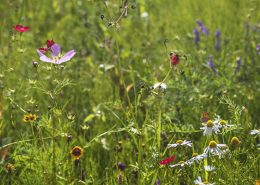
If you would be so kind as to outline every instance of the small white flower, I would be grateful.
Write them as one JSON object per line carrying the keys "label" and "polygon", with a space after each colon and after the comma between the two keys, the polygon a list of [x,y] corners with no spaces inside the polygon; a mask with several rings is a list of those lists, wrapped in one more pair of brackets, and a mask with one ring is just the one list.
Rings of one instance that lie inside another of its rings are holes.
{"label": "small white flower", "polygon": [[204,166],[205,171],[211,172],[211,171],[215,170],[215,167],[214,166],[206,165],[208,166]]}
{"label": "small white flower", "polygon": [[167,89],[167,85],[165,83],[161,82],[158,82],[154,84],[151,88],[152,89],[158,89],[160,91],[165,91]]}
{"label": "small white flower", "polygon": [[259,135],[260,133],[260,128],[259,130],[253,129],[255,130],[251,130],[250,133],[252,135]]}
{"label": "small white flower", "polygon": [[234,127],[236,125],[230,124],[228,124],[228,121],[222,119],[218,119],[217,121],[216,119],[219,128],[223,128],[226,129],[230,127]]}
{"label": "small white flower", "polygon": [[203,182],[200,176],[193,182],[197,185],[213,185],[216,183]]}
{"label": "small white flower", "polygon": [[203,135],[210,136],[208,135],[212,135],[212,133],[217,134],[220,132],[218,123],[214,121],[214,123],[212,120],[208,120],[207,123],[202,123],[203,127],[199,128],[202,130],[204,130],[203,133]]}
{"label": "small white flower", "polygon": [[223,151],[226,151],[221,149],[226,149],[227,147],[227,145],[225,144],[216,144],[218,143],[214,141],[210,141],[209,144],[204,151],[205,154],[211,154],[216,155],[220,157],[226,152]]}
{"label": "small white flower", "polygon": [[150,15],[146,12],[143,12],[141,15],[141,18],[146,18]]}
{"label": "small white flower", "polygon": [[195,162],[199,163],[201,160],[207,158],[207,154],[205,153],[199,155],[198,154],[185,162],[190,165],[194,163]]}
{"label": "small white flower", "polygon": [[173,165],[169,165],[169,167],[173,168],[178,167],[184,167],[187,163],[183,161],[182,161],[178,162],[178,163]]}
{"label": "small white flower", "polygon": [[186,146],[184,145],[191,147],[192,147],[192,142],[191,141],[183,140],[185,141],[181,140],[177,140],[176,143],[172,144],[168,144],[167,147],[168,148],[174,148],[178,146]]}

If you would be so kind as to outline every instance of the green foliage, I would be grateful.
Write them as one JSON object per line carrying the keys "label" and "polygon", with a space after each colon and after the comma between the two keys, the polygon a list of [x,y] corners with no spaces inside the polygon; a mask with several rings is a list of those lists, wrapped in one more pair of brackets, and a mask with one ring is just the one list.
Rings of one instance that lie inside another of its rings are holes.
{"label": "green foliage", "polygon": [[[2,0],[0,6],[0,67],[0,184],[147,184],[155,184],[159,178],[162,184],[192,184],[201,175],[202,180],[218,184],[251,184],[259,178],[259,134],[254,136],[249,134],[252,129],[259,129],[260,96],[259,53],[255,50],[260,38],[260,2],[256,0],[227,1],[157,0],[150,1],[146,0],[76,0],[66,1]],[[36,49],[44,46],[47,39],[52,39],[61,46],[62,53],[74,49],[77,53],[71,60],[61,65],[56,65],[40,61]],[[211,140],[226,144],[229,148],[223,157],[210,155],[198,163],[172,168],[168,165],[160,165],[159,162],[174,155],[176,159],[169,164],[174,164],[191,159],[193,153],[202,154]],[[209,112],[209,118],[218,122],[225,120],[230,127],[220,129],[221,133],[208,136],[203,135],[201,116],[203,112]],[[197,46],[194,42],[193,28],[201,29],[195,21],[200,19],[209,31],[209,35],[203,35],[200,31],[200,40]],[[176,143],[179,139],[192,141],[192,147],[183,146],[172,149],[167,148],[168,144]],[[18,33],[12,27],[18,24],[29,26],[30,30],[24,33]],[[83,156],[76,160],[72,150],[77,145],[84,150]],[[214,33],[218,28],[221,32],[220,52],[215,49],[217,39]],[[171,52],[177,53],[180,58],[179,64],[172,66],[170,56]],[[232,146],[230,139],[235,136],[241,141],[239,146]],[[37,115],[36,121],[23,122],[25,115],[30,116]],[[204,165],[215,165],[215,170],[211,172],[204,171]],[[208,64],[209,55],[213,55],[214,68]],[[152,88],[158,82],[165,83],[166,89],[162,87]],[[119,170],[118,161],[126,165],[125,170]],[[238,57],[243,62],[237,66]]]}

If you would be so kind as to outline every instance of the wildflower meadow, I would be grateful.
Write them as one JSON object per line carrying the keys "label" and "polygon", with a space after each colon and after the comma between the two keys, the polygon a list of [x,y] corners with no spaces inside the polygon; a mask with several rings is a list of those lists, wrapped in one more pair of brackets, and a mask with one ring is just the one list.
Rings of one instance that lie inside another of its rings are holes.
{"label": "wildflower meadow", "polygon": [[254,0],[40,0],[0,0],[0,185],[79,185],[83,184],[100,185],[260,185],[260,0]]}

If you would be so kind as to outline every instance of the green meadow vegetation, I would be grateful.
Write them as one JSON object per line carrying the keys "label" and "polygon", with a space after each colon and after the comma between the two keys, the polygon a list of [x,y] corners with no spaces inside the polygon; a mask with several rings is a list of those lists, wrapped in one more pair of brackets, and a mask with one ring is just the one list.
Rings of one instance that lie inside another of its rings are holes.
{"label": "green meadow vegetation", "polygon": [[7,185],[79,185],[83,184],[130,185],[208,185],[260,185],[260,16],[260,0],[99,0],[0,0],[0,184]]}

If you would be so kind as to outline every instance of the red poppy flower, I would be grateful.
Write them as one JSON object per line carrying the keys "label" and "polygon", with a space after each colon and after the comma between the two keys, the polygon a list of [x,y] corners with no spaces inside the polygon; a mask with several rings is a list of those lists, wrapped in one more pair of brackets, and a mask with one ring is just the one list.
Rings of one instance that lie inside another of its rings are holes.
{"label": "red poppy flower", "polygon": [[48,51],[48,48],[39,48],[38,50],[42,53],[44,53]]}
{"label": "red poppy flower", "polygon": [[56,43],[54,41],[53,39],[51,40],[47,40],[46,43],[47,47],[49,48]]}
{"label": "red poppy flower", "polygon": [[18,25],[13,26],[13,28],[18,32],[25,32],[29,31],[30,28],[26,26]]}
{"label": "red poppy flower", "polygon": [[178,54],[172,53],[170,55],[171,64],[173,65],[177,65],[179,63],[180,59]]}
{"label": "red poppy flower", "polygon": [[161,165],[165,165],[173,161],[174,159],[175,161],[176,156],[172,156],[172,157],[167,158],[161,161],[160,163]]}

